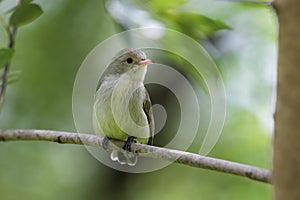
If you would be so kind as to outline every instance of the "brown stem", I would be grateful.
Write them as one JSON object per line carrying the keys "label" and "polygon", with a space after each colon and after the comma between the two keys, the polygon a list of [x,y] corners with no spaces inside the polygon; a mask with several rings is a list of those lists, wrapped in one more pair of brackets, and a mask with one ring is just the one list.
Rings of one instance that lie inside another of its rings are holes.
{"label": "brown stem", "polygon": [[[6,89],[7,85],[7,78],[11,63],[7,63],[4,68],[1,77],[0,97],[0,110],[4,102]],[[17,27],[15,26],[13,26],[9,34],[9,41],[8,48],[13,50],[15,42],[15,38],[17,31]]]}

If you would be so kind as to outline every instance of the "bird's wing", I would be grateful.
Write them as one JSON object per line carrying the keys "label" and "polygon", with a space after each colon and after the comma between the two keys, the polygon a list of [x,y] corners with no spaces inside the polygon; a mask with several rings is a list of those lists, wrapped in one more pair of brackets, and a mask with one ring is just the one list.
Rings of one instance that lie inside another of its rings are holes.
{"label": "bird's wing", "polygon": [[147,117],[148,122],[150,131],[150,135],[149,139],[148,144],[151,145],[153,144],[154,134],[154,120],[153,113],[151,105],[152,105],[151,102],[149,95],[146,89],[145,90],[145,98],[143,104],[143,109]]}

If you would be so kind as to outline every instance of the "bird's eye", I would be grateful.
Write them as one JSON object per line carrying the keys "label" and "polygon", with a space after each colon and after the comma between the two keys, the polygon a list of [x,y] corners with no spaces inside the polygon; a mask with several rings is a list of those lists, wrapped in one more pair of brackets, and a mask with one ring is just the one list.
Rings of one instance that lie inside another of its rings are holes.
{"label": "bird's eye", "polygon": [[133,60],[130,56],[129,59],[128,57],[126,61],[129,65],[130,64],[134,61]]}

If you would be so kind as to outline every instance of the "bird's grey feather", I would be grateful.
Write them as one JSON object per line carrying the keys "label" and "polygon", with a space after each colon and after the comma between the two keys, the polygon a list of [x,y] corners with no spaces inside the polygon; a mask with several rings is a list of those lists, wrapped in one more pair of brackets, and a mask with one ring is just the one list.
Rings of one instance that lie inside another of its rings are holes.
{"label": "bird's grey feather", "polygon": [[[135,137],[137,142],[142,143],[153,144],[154,130],[154,123],[153,114],[151,106],[151,101],[148,93],[143,84],[144,77],[146,72],[146,66],[138,66],[138,61],[146,59],[146,55],[143,51],[134,49],[123,49],[114,57],[112,62],[98,83],[94,106],[93,119],[94,129],[97,134],[103,134],[110,138],[126,141],[128,137],[133,136]],[[118,153],[112,152],[111,156],[112,160],[116,160],[122,164],[134,165],[136,162],[136,156],[134,153],[119,151]],[[136,130],[133,128],[131,132],[126,132],[118,126],[112,113],[114,109],[118,115],[126,126],[128,120],[133,120],[135,124],[141,127],[145,127],[147,129],[139,129],[143,131]],[[126,101],[126,92],[131,91],[132,87],[132,95],[129,100],[129,105],[130,116],[128,116],[123,112]],[[132,63],[126,63],[126,61],[129,57],[134,59]],[[118,103],[112,104],[112,99]]]}

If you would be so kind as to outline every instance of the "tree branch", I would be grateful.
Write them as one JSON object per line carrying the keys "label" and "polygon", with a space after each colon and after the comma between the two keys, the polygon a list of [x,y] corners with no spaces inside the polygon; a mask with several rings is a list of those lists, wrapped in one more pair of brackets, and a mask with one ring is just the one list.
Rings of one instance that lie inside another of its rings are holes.
{"label": "tree branch", "polygon": [[[12,64],[8,63],[4,66],[4,68],[3,72],[1,76],[0,96],[0,110],[4,102],[5,95],[7,84],[7,77],[9,72],[10,66]],[[8,27],[9,35],[9,42],[8,47],[9,49],[13,49],[14,48],[15,38],[17,30],[17,27],[15,26],[13,26],[12,29],[11,33]]]}
{"label": "tree branch", "polygon": [[[1,76],[0,93],[0,111],[2,107],[2,106],[4,102],[6,90],[7,84],[7,77],[10,69],[11,61],[5,65]],[[7,27],[7,31],[9,38],[8,48],[10,49],[14,49],[15,42],[15,38],[17,33],[17,26],[13,25],[11,27],[9,26]],[[21,5],[23,1],[24,0],[19,0],[18,3],[18,5]]]}
{"label": "tree branch", "polygon": [[[271,172],[268,170],[256,167],[229,161],[203,156],[197,154],[153,146],[143,144],[133,143],[130,150],[137,152],[140,156],[164,160],[179,163],[190,166],[200,168],[208,169],[221,172],[232,174],[249,178],[258,181],[269,183],[271,182]],[[36,140],[56,142],[62,144],[66,143],[71,144],[78,144],[96,147],[102,147],[103,142],[103,138],[95,135],[60,131],[44,130],[0,130],[0,142],[27,140]],[[107,148],[110,150],[121,148],[124,143],[121,141],[114,140],[108,143]]]}

